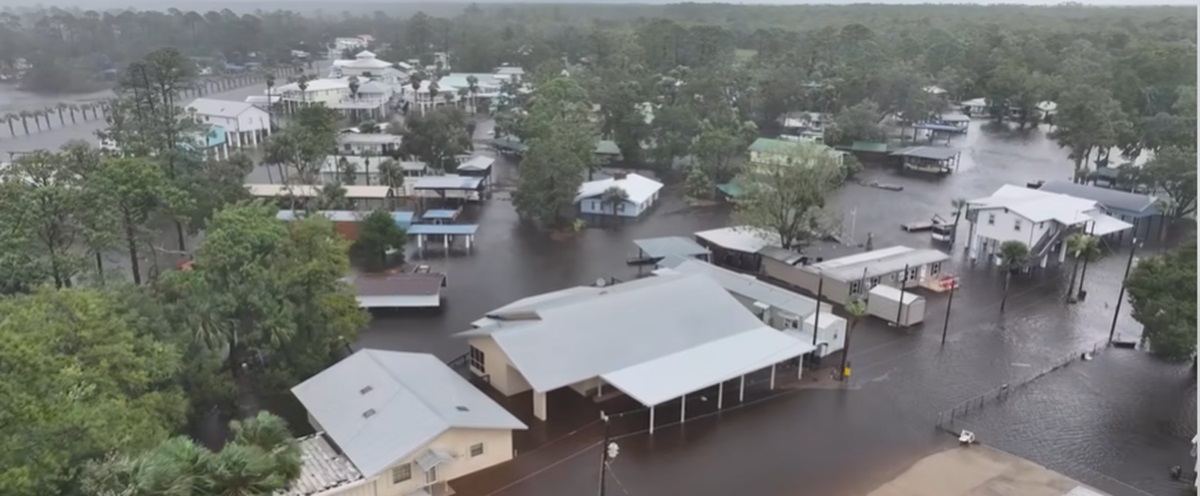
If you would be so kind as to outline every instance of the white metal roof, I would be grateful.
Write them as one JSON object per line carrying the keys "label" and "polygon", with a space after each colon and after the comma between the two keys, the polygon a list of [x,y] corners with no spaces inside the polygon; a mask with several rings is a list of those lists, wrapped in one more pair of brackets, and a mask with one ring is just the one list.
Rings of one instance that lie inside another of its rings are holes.
{"label": "white metal roof", "polygon": [[970,201],[969,205],[972,210],[999,208],[1005,208],[1032,222],[1040,222],[1051,220],[1070,226],[1093,220],[1090,214],[1100,209],[1096,201],[1079,198],[1064,194],[1054,193],[1013,185],[1004,185],[991,196]]}
{"label": "white metal roof", "polygon": [[346,133],[338,136],[338,143],[343,144],[400,144],[402,140],[402,136],[382,133]]}
{"label": "white metal roof", "polygon": [[204,116],[212,116],[228,118],[235,118],[239,116],[243,113],[252,109],[261,110],[249,103],[205,98],[197,98],[184,107],[189,110],[194,109],[196,114]]}
{"label": "white metal roof", "polygon": [[346,191],[345,198],[356,199],[384,199],[389,197],[391,193],[391,188],[387,186],[342,185]]}
{"label": "white metal roof", "polygon": [[647,406],[653,406],[775,364],[813,351],[815,347],[769,327],[761,326],[605,374],[601,376],[606,382]]}
{"label": "white metal roof", "polygon": [[251,196],[257,198],[283,196],[294,196],[304,198],[309,198],[318,196],[320,192],[320,187],[311,185],[293,185],[271,184],[249,184],[245,185]]}
{"label": "white metal roof", "polygon": [[813,314],[817,308],[815,300],[759,280],[753,277],[725,269],[704,261],[693,259],[688,259],[670,269],[660,269],[654,272],[659,275],[680,274],[701,274],[712,278],[727,291],[755,301],[761,302],[801,318]]}
{"label": "white metal roof", "polygon": [[825,261],[802,268],[814,272],[819,272],[822,276],[842,281],[851,281],[866,277],[874,277],[901,271],[907,266],[911,268],[923,265],[950,260],[950,255],[934,249],[918,249],[902,246],[895,246]]}
{"label": "white metal roof", "polygon": [[526,429],[525,425],[433,355],[366,349],[359,351],[293,388],[292,392],[361,473],[370,478],[397,461],[410,455],[451,428],[492,429]]}
{"label": "white metal roof", "polygon": [[975,98],[961,102],[961,105],[971,107],[978,107],[987,106],[987,100],[984,98]]}
{"label": "white metal roof", "polygon": [[577,201],[587,198],[598,196],[602,194],[611,187],[616,187],[625,191],[630,202],[641,204],[650,198],[662,188],[663,184],[659,182],[635,173],[629,173],[622,179],[610,178],[585,182],[580,186],[580,190],[575,199]]}
{"label": "white metal roof", "polygon": [[1104,214],[1097,213],[1092,216],[1095,225],[1088,228],[1088,233],[1097,236],[1102,236],[1126,230],[1132,228],[1132,224],[1123,221]]}
{"label": "white metal roof", "polygon": [[[307,86],[304,92],[310,92],[340,89],[349,89],[348,79],[336,79],[322,78],[307,81]],[[299,83],[290,83],[272,90],[273,94],[292,92],[300,92]]]}
{"label": "white metal roof", "polygon": [[663,258],[673,255],[686,258],[709,254],[709,250],[700,245],[693,240],[682,236],[667,236],[654,238],[636,239],[633,242],[645,256],[653,258]]}
{"label": "white metal roof", "polygon": [[332,448],[320,432],[297,440],[301,455],[302,465],[300,475],[285,490],[277,492],[275,496],[312,496],[321,494],[331,489],[343,487],[365,479],[360,471],[345,457]]}
{"label": "white metal roof", "polygon": [[457,170],[478,171],[486,170],[492,166],[495,161],[495,158],[484,155],[479,155],[470,158],[457,166]]}
{"label": "white metal roof", "polygon": [[578,293],[521,309],[487,314],[494,320],[508,321],[459,334],[465,336],[490,335],[536,392],[544,392],[593,378],[698,346],[705,343],[761,327],[761,322],[711,278],[699,275],[689,276],[667,276],[641,279],[604,288],[590,297]]}
{"label": "white metal roof", "polygon": [[447,175],[440,176],[424,176],[416,178],[413,185],[413,189],[454,189],[459,190],[474,189],[478,189],[484,178],[473,176]]}
{"label": "white metal roof", "polygon": [[[312,214],[325,217],[334,222],[359,222],[368,214],[364,212],[341,210],[325,210],[315,212]],[[287,210],[280,210],[276,216],[277,219],[285,221],[292,221],[307,215],[305,211]]]}
{"label": "white metal roof", "polygon": [[[536,308],[546,309],[556,305],[563,305],[598,295],[604,289],[599,287],[585,286],[577,286],[547,293],[526,297],[491,311],[488,315],[500,314],[509,312],[529,310]],[[505,325],[505,323],[485,316],[473,322],[472,326],[478,328],[493,325]],[[469,330],[458,335],[468,337],[474,335],[490,335],[494,328],[476,334]]]}
{"label": "white metal roof", "polygon": [[765,247],[780,244],[779,236],[768,231],[748,226],[733,226],[694,233],[696,237],[723,248],[746,253],[754,253]]}

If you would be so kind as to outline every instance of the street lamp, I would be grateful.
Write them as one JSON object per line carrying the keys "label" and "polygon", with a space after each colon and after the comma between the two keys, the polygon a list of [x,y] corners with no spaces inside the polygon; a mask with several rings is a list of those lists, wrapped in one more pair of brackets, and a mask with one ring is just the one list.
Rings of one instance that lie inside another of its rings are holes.
{"label": "street lamp", "polygon": [[1111,345],[1113,341],[1119,313],[1124,297],[1126,289],[1126,285],[1133,263],[1135,254],[1139,244],[1139,240],[1135,237],[1132,241],[1131,249],[1118,297],[1115,308],[1107,344]]}

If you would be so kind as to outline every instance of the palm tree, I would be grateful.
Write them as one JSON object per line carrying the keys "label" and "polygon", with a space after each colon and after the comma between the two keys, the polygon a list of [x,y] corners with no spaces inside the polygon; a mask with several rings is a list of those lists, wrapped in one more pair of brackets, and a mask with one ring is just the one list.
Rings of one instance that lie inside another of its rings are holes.
{"label": "palm tree", "polygon": [[1075,287],[1076,277],[1079,272],[1080,263],[1084,262],[1084,276],[1086,273],[1086,263],[1100,256],[1101,250],[1100,241],[1098,238],[1082,233],[1075,233],[1068,237],[1066,241],[1066,247],[1069,253],[1075,258],[1075,262],[1072,272],[1072,277],[1067,291],[1068,300],[1072,302],[1077,301],[1078,295],[1083,293],[1083,277],[1079,277],[1079,287],[1077,293]]}
{"label": "palm tree", "polygon": [[472,112],[473,114],[478,112],[476,105],[476,99],[475,97],[478,92],[479,88],[478,83],[478,78],[475,76],[468,76],[467,79],[468,85],[467,90],[470,95]]}
{"label": "palm tree", "polygon": [[27,121],[28,117],[32,116],[32,113],[28,111],[20,111],[19,114],[26,135],[30,134]]}
{"label": "palm tree", "polygon": [[628,199],[628,194],[625,190],[618,186],[609,186],[601,195],[602,212],[607,212],[610,210],[613,215],[617,215],[617,209],[619,205],[623,205]]}
{"label": "palm tree", "polygon": [[40,116],[42,115],[42,111],[28,111],[29,115],[33,118],[38,131],[41,133],[42,129]]}
{"label": "palm tree", "polygon": [[360,82],[357,76],[351,76],[348,81],[349,88],[351,95],[352,99],[357,99],[358,91],[360,87]]}
{"label": "palm tree", "polygon": [[307,104],[307,95],[306,91],[309,86],[308,81],[308,76],[302,75],[297,82],[298,88],[300,89],[303,103]]}
{"label": "palm tree", "polygon": [[79,108],[78,104],[73,104],[68,107],[69,114],[72,119],[73,125],[77,123],[76,113]]}
{"label": "palm tree", "polygon": [[848,359],[850,349],[852,333],[859,322],[867,313],[867,306],[865,301],[860,298],[855,298],[845,303],[844,308],[850,318],[846,332],[841,365],[839,374],[842,380],[847,379]]}
{"label": "palm tree", "polygon": [[69,104],[63,103],[59,103],[56,107],[57,112],[60,119],[60,125],[65,126],[65,118],[63,112],[71,107]]}
{"label": "palm tree", "polygon": [[1028,247],[1025,243],[1013,240],[1014,241],[1006,241],[1000,245],[1000,250],[1001,264],[1005,271],[1005,281],[1004,294],[1001,302],[1000,309],[1001,313],[1005,311],[1006,302],[1009,295],[1009,291],[1011,275],[1022,268],[1028,261],[1030,252]]}
{"label": "palm tree", "polygon": [[338,158],[338,173],[341,183],[349,185],[355,185],[357,176],[357,168],[354,163],[350,162],[345,156]]}
{"label": "palm tree", "polygon": [[268,99],[267,102],[268,124],[268,130],[273,132],[272,123],[274,101],[272,101],[272,90],[275,85],[275,76],[273,72],[268,72],[265,78]]}
{"label": "palm tree", "polygon": [[399,162],[394,159],[388,158],[381,163],[378,167],[378,173],[380,177],[380,183],[387,186],[393,190],[393,194],[391,198],[392,208],[394,209],[395,197],[399,195],[401,189],[404,185],[405,176]]}
{"label": "palm tree", "polygon": [[9,113],[4,116],[4,119],[7,123],[10,130],[10,136],[15,136],[14,121],[21,117],[17,114]]}
{"label": "palm tree", "polygon": [[951,231],[950,246],[951,251],[953,250],[954,244],[957,238],[957,230],[962,214],[967,210],[968,201],[964,198],[954,198],[951,203],[955,211],[954,223]]}
{"label": "palm tree", "polygon": [[[458,89],[456,93],[459,98],[466,106],[472,104],[468,100],[469,90],[464,87]],[[470,113],[474,113],[472,109]]]}

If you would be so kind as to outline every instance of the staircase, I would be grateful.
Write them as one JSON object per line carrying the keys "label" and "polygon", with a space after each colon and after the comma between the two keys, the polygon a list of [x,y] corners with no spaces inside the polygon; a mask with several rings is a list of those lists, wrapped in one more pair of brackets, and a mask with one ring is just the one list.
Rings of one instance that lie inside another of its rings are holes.
{"label": "staircase", "polygon": [[1051,248],[1057,244],[1059,240],[1065,239],[1065,237],[1075,230],[1071,228],[1063,228],[1051,234],[1043,236],[1030,250],[1029,264],[1033,264],[1047,255]]}

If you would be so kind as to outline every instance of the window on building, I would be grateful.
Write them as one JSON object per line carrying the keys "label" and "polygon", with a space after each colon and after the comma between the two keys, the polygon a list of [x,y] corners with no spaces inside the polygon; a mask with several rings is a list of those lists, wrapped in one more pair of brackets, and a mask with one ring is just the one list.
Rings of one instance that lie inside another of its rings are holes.
{"label": "window on building", "polygon": [[618,204],[617,203],[616,210],[618,213],[624,213],[626,209],[626,203],[623,202]]}
{"label": "window on building", "polygon": [[849,283],[849,294],[856,295],[861,293],[861,285],[860,281],[856,280]]}
{"label": "window on building", "polygon": [[484,454],[484,443],[478,443],[470,446],[470,456],[473,457],[479,456]]}
{"label": "window on building", "polygon": [[1014,231],[1021,231],[1022,225],[1022,221],[1018,219],[1014,221]]}
{"label": "window on building", "polygon": [[411,464],[406,464],[392,468],[392,476],[393,484],[398,484],[410,480],[412,477],[412,473]]}
{"label": "window on building", "polygon": [[935,275],[940,273],[941,263],[942,262],[937,262],[930,264],[929,269],[930,276],[931,275]]}
{"label": "window on building", "polygon": [[880,277],[873,277],[869,279],[868,284],[868,288],[873,288],[878,285],[880,281]]}
{"label": "window on building", "polygon": [[917,279],[919,275],[919,267],[914,267],[909,269],[908,278],[909,281],[913,281]]}
{"label": "window on building", "polygon": [[994,213],[989,213],[987,219],[987,224],[990,225],[995,225],[995,223],[996,217]]}
{"label": "window on building", "polygon": [[1045,222],[1039,222],[1037,226],[1038,229],[1044,229],[1045,227]]}
{"label": "window on building", "polygon": [[469,363],[471,367],[481,373],[486,373],[485,366],[485,353],[472,345],[469,349]]}
{"label": "window on building", "polygon": [[437,467],[435,466],[429,469],[429,470],[425,472],[426,480],[426,484],[432,484],[438,481],[438,474]]}

